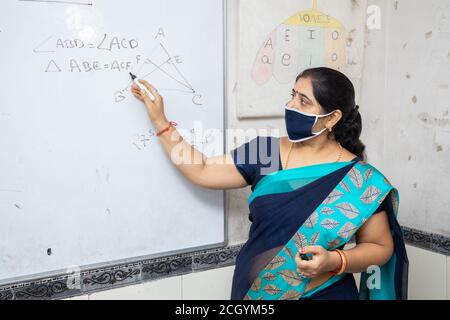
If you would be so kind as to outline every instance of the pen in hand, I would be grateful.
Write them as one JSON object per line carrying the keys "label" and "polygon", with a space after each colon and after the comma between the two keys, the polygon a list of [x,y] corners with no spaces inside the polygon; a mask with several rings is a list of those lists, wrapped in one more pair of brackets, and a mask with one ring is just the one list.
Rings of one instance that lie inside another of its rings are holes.
{"label": "pen in hand", "polygon": [[129,73],[130,75],[132,80],[140,89],[145,91],[152,101],[153,103],[156,99],[155,96],[142,84],[140,83],[135,75],[130,72]]}

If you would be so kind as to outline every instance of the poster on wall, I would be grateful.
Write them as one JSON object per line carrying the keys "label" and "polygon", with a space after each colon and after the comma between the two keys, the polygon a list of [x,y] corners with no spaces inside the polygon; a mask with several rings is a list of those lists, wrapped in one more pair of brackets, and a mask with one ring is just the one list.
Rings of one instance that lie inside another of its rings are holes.
{"label": "poster on wall", "polygon": [[246,0],[239,2],[239,40],[238,105],[238,115],[240,119],[284,116],[284,106],[289,99],[297,75],[306,69],[316,67],[329,67],[345,73],[353,82],[358,96],[362,71],[364,49],[367,0],[336,1],[332,0],[277,0],[277,6],[273,6],[273,0]]}

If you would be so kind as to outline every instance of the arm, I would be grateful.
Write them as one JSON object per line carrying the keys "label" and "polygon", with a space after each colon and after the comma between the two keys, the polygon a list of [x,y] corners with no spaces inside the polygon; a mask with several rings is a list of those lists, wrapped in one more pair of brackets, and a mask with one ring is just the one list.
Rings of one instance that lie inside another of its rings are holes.
{"label": "arm", "polygon": [[[382,211],[371,216],[356,233],[356,241],[357,245],[354,248],[344,251],[347,259],[347,266],[344,272],[349,273],[357,273],[366,271],[369,266],[374,265],[381,266],[388,262],[393,252],[393,239],[390,230],[386,211]],[[320,246],[307,246],[302,253],[312,253],[314,257],[309,261],[301,260],[298,253],[296,256],[297,272],[302,272],[306,277],[315,278],[323,274],[337,269],[340,264],[340,257],[337,252],[329,251]]]}
{"label": "arm", "polygon": [[388,262],[392,255],[394,248],[393,239],[390,231],[388,219],[386,211],[383,211],[371,216],[356,234],[356,241],[357,245],[353,248],[345,251],[348,262],[345,272],[350,273],[357,273],[366,271],[369,266],[374,265],[381,266]]}
{"label": "arm", "polygon": [[[184,140],[175,128],[171,126],[171,129],[159,136],[161,144],[166,154],[179,171],[189,180],[193,183],[204,188],[215,189],[226,189],[241,188],[248,185],[245,180],[236,168],[230,154],[211,158],[208,158]],[[133,85],[131,90],[134,96],[145,103],[150,118],[156,130],[159,131],[169,126],[169,122],[165,116],[163,99],[156,91],[154,94],[157,99],[153,102],[146,93],[137,86]],[[152,93],[154,89],[148,82],[140,80]]]}

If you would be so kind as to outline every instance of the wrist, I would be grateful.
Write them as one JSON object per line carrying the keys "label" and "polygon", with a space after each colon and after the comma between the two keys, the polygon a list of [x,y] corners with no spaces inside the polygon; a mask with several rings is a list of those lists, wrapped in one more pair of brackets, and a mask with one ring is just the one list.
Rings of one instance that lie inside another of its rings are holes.
{"label": "wrist", "polygon": [[334,251],[329,251],[330,257],[329,261],[330,261],[328,270],[327,271],[331,272],[335,271],[341,266],[342,262],[341,256],[340,255],[337,251],[333,250]]}
{"label": "wrist", "polygon": [[157,132],[162,130],[166,128],[170,125],[170,123],[166,118],[162,118],[162,119],[154,121],[153,123],[154,127]]}

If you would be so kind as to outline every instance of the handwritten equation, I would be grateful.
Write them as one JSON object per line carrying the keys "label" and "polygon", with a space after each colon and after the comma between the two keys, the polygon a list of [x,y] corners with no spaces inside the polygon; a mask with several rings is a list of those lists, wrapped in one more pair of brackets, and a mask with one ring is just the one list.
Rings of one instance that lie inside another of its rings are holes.
{"label": "handwritten equation", "polygon": [[[180,68],[184,61],[182,56],[170,54],[163,41],[166,36],[164,28],[159,28],[153,40],[156,44],[149,54],[142,52],[140,40],[132,37],[126,37],[105,33],[96,41],[89,41],[78,38],[59,38],[52,35],[46,38],[32,49],[34,54],[44,54],[51,55],[43,68],[43,72],[47,74],[61,73],[78,74],[113,72],[120,73],[128,74],[132,70],[141,80],[156,74],[163,78],[165,87],[157,87],[160,92],[174,92],[189,95],[193,106],[203,106],[203,97],[191,84]],[[120,103],[131,97],[129,93],[132,82],[127,78],[122,88],[114,91],[113,95],[115,103]],[[89,53],[98,52],[101,59],[92,59],[92,54],[87,55],[91,58],[75,58],[75,52],[77,57],[84,52]],[[117,59],[113,56],[118,54],[129,57]],[[54,56],[57,55],[66,54],[63,58]],[[110,57],[105,57],[105,53],[110,53]]]}
{"label": "handwritten equation", "polygon": [[[215,137],[213,132],[207,132],[204,134],[197,133],[195,129],[190,129],[188,134],[181,131],[179,131],[180,136],[191,145],[200,151],[206,145],[210,144],[214,141]],[[149,129],[147,132],[135,134],[132,144],[137,150],[141,151],[149,147],[153,142],[158,143],[155,129]]]}

